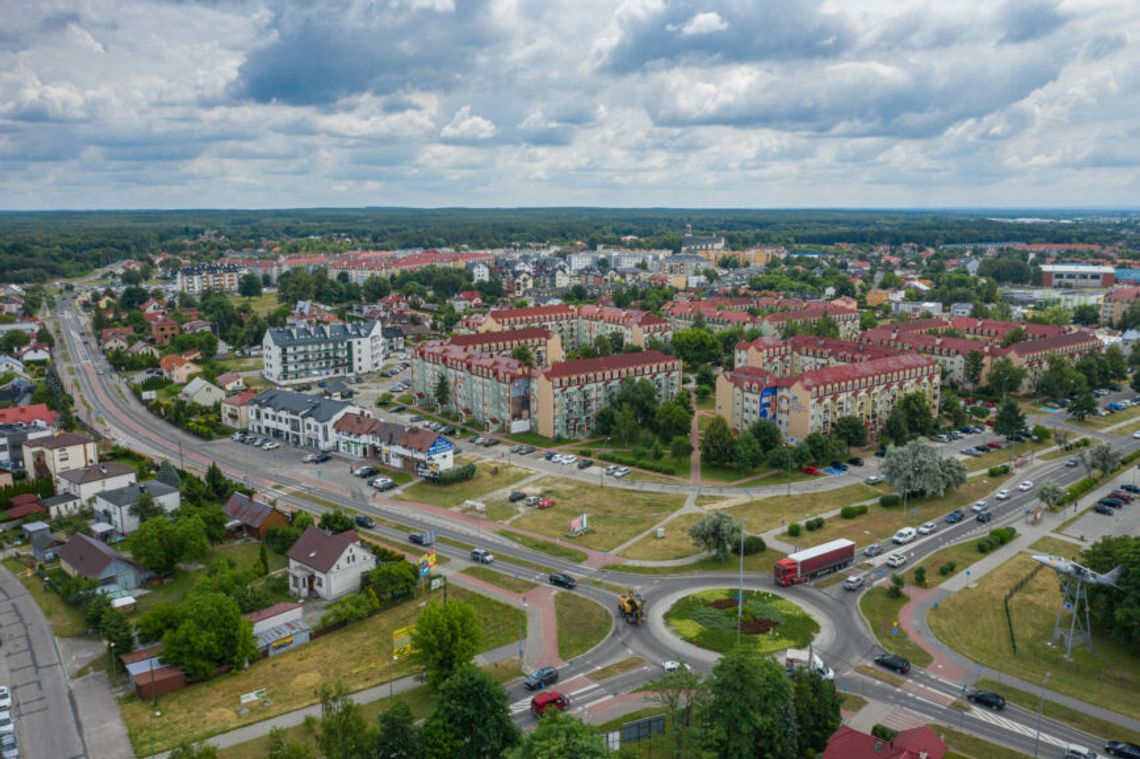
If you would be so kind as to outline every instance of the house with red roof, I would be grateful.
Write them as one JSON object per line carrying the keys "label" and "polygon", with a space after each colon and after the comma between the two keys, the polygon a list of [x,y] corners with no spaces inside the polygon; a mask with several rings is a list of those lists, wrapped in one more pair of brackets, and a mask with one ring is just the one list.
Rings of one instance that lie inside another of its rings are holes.
{"label": "house with red roof", "polygon": [[36,426],[49,427],[54,425],[57,419],[57,414],[44,403],[38,403],[25,406],[19,406],[0,409],[0,424],[22,424],[26,426]]}
{"label": "house with red roof", "polygon": [[222,400],[220,406],[221,420],[223,424],[234,429],[241,430],[248,430],[249,420],[248,410],[250,401],[257,395],[257,390],[247,389],[228,396]]}
{"label": "house with red roof", "polygon": [[882,739],[853,729],[845,725],[833,734],[820,759],[942,759],[949,751],[949,747],[931,730],[924,726],[901,731],[893,740]]}
{"label": "house with red roof", "polygon": [[162,357],[159,363],[165,377],[175,384],[185,384],[191,375],[201,371],[201,367],[181,356],[177,355],[168,355]]}
{"label": "house with red roof", "polygon": [[40,362],[45,362],[51,360],[51,353],[48,345],[41,342],[31,342],[16,351],[16,355],[23,363]]}

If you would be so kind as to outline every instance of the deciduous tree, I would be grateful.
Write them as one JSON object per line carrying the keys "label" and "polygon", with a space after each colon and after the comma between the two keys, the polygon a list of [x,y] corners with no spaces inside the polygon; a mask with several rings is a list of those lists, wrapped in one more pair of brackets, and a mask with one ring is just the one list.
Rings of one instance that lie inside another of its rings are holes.
{"label": "deciduous tree", "polygon": [[322,715],[317,742],[325,759],[364,759],[370,756],[376,741],[373,731],[365,719],[361,706],[354,702],[345,686],[339,682],[335,684],[323,684],[319,691],[322,708]]}
{"label": "deciduous tree", "polygon": [[439,699],[435,710],[424,726],[423,735],[426,751],[430,756],[451,757],[458,759],[488,759],[501,756],[519,742],[519,732],[511,720],[508,694],[488,673],[468,663],[455,671],[439,688]]}
{"label": "deciduous tree", "polygon": [[703,517],[689,528],[689,534],[696,546],[713,554],[717,561],[723,561],[728,557],[732,545],[740,538],[741,524],[723,511],[715,510]]}
{"label": "deciduous tree", "polygon": [[447,605],[430,604],[420,612],[411,636],[411,642],[414,652],[414,661],[423,669],[427,685],[433,690],[439,690],[447,679],[472,661],[482,644],[482,632],[476,612],[470,605],[453,601]]}
{"label": "deciduous tree", "polygon": [[716,415],[701,435],[700,446],[702,459],[712,465],[727,465],[732,463],[735,450],[735,441],[726,419]]}
{"label": "deciduous tree", "polygon": [[836,420],[835,427],[835,434],[837,438],[843,442],[848,449],[852,446],[858,447],[866,445],[867,437],[867,433],[866,428],[861,419],[855,416],[844,416]]}
{"label": "deciduous tree", "polygon": [[504,759],[608,759],[611,755],[604,736],[596,729],[569,715],[559,713],[544,716],[533,731],[525,735],[520,744],[503,755]]}
{"label": "deciduous tree", "polygon": [[375,759],[421,759],[424,755],[422,740],[413,712],[407,702],[401,699],[396,701],[390,708],[380,714],[377,721],[377,736],[375,748]]}
{"label": "deciduous tree", "polygon": [[824,679],[819,672],[797,667],[791,674],[792,699],[795,709],[799,747],[798,756],[816,756],[822,754],[831,736],[841,724],[840,702],[833,681]]}
{"label": "deciduous tree", "polygon": [[756,438],[761,448],[766,454],[774,448],[779,447],[782,443],[782,436],[778,426],[773,421],[762,419],[754,423],[749,429],[749,433]]}
{"label": "deciduous tree", "polygon": [[882,466],[882,474],[901,494],[912,493],[923,493],[930,496],[941,497],[946,492],[959,486],[966,481],[966,471],[964,465],[956,459],[943,458],[938,450],[926,444],[916,441],[889,452],[884,459]]}
{"label": "deciduous tree", "polygon": [[1025,417],[1015,401],[1007,398],[1000,406],[993,423],[993,429],[995,433],[1008,439],[1025,432],[1026,422]]}
{"label": "deciduous tree", "polygon": [[1063,488],[1055,482],[1051,481],[1046,481],[1041,484],[1037,491],[1037,497],[1050,511],[1055,510],[1064,493]]}
{"label": "deciduous tree", "polygon": [[791,702],[791,685],[782,667],[771,659],[761,658],[742,647],[723,655],[714,668],[709,681],[710,703],[707,718],[711,741],[720,756],[726,759],[752,759],[757,756],[772,759],[794,759],[797,755],[798,740],[795,729],[794,710],[789,709]]}

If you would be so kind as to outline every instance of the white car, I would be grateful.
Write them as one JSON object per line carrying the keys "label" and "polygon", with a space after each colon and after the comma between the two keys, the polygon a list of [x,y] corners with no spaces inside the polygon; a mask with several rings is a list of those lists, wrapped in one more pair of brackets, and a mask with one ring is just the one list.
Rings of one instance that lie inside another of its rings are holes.
{"label": "white car", "polygon": [[863,481],[868,485],[875,485],[881,483],[883,480],[883,478],[879,476],[869,476]]}
{"label": "white car", "polygon": [[1011,498],[1011,492],[1007,489],[1002,488],[996,495],[996,498],[1000,500],[1005,500]]}
{"label": "white car", "polygon": [[1023,481],[1017,486],[1019,491],[1023,492],[1027,492],[1033,488],[1033,482],[1028,480]]}
{"label": "white car", "polygon": [[623,478],[627,476],[631,473],[631,468],[624,466],[619,466],[614,472],[612,476],[616,478]]}
{"label": "white car", "polygon": [[1140,439],[1140,430],[1137,431],[1131,434],[1134,439]]}
{"label": "white car", "polygon": [[281,447],[280,443],[274,441],[270,441],[263,446],[263,450],[275,450]]}
{"label": "white car", "polygon": [[901,567],[907,560],[905,555],[899,553],[895,553],[888,556],[886,563],[888,567],[895,568]]}
{"label": "white car", "polygon": [[0,734],[10,734],[15,732],[15,727],[10,712],[4,711],[0,713]]}
{"label": "white car", "polygon": [[0,711],[9,711],[11,707],[12,703],[11,690],[6,686],[0,686]]}
{"label": "white car", "polygon": [[691,671],[691,667],[687,663],[674,660],[667,660],[663,662],[663,669],[667,672],[675,672],[683,670],[686,671]]}
{"label": "white car", "polygon": [[[987,509],[987,504],[985,500],[980,500],[971,505],[971,510],[977,513],[981,513]],[[1001,492],[1007,492],[1006,490]],[[1000,498],[1000,492],[999,495]]]}
{"label": "white car", "polygon": [[311,453],[304,456],[302,460],[303,463],[312,463],[316,461],[317,457],[317,453]]}
{"label": "white car", "polygon": [[385,477],[378,477],[372,480],[371,485],[374,488],[382,491],[390,489],[394,487],[395,483],[393,479]]}
{"label": "white car", "polygon": [[573,464],[578,460],[577,456],[572,454],[562,454],[560,463],[568,465]]}
{"label": "white car", "polygon": [[914,540],[918,532],[912,527],[907,527],[901,529],[894,534],[892,538],[893,542],[897,544],[904,544]]}
{"label": "white car", "polygon": [[928,522],[921,525],[918,529],[919,534],[924,535],[928,535],[932,533],[936,530],[937,526],[935,522]]}

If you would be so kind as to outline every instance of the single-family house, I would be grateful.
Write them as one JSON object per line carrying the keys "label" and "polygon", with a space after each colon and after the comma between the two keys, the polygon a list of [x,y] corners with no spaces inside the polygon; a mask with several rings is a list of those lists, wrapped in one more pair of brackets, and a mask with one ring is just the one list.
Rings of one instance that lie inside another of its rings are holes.
{"label": "single-family house", "polygon": [[236,532],[240,531],[257,540],[263,540],[269,529],[275,526],[287,526],[290,522],[288,515],[267,504],[235,491],[226,502],[224,509],[228,518],[227,531]]}
{"label": "single-family house", "polygon": [[163,372],[163,376],[175,384],[185,384],[191,375],[200,372],[201,368],[196,364],[178,355],[167,355],[160,358],[160,367]]}
{"label": "single-family house", "polygon": [[236,372],[226,372],[216,377],[215,384],[227,392],[236,392],[246,389],[242,377]]}
{"label": "single-family house", "polygon": [[258,649],[265,656],[273,656],[295,648],[308,642],[310,638],[309,627],[302,619],[302,605],[294,602],[280,602],[269,607],[242,615],[251,622]]}
{"label": "single-family house", "polygon": [[102,341],[100,345],[101,349],[106,353],[111,353],[117,351],[124,351],[128,349],[129,345],[128,338],[119,334],[114,334]]}
{"label": "single-family house", "polygon": [[330,534],[314,526],[309,525],[287,553],[289,564],[288,571],[290,592],[300,598],[316,596],[326,600],[333,600],[349,593],[358,592],[361,586],[361,576],[375,566],[376,560],[371,551],[362,544],[356,532],[352,530],[336,534]]}
{"label": "single-family house", "polygon": [[117,533],[125,536],[137,531],[140,521],[131,509],[146,492],[152,496],[156,504],[169,514],[180,507],[180,494],[178,489],[157,480],[150,480],[139,484],[129,484],[122,487],[104,491],[95,495],[94,511],[96,521],[112,525]]}
{"label": "single-family house", "polygon": [[187,334],[193,334],[203,332],[208,332],[212,331],[212,326],[209,321],[200,319],[193,319],[184,323],[181,328],[182,333]]}
{"label": "single-family house", "polygon": [[54,477],[64,471],[91,466],[98,461],[97,445],[94,439],[82,434],[67,432],[26,440],[22,447],[24,468],[30,478]]}
{"label": "single-family house", "polygon": [[24,363],[41,362],[45,362],[51,360],[51,353],[48,345],[41,342],[32,342],[19,349],[16,353],[17,357]]}
{"label": "single-family house", "polygon": [[4,373],[13,372],[20,375],[26,375],[26,368],[20,360],[8,354],[0,354],[0,373]]}
{"label": "single-family house", "polygon": [[124,556],[106,544],[82,534],[77,533],[57,551],[61,569],[71,577],[83,577],[95,581],[101,585],[116,585],[125,590],[135,589],[154,574]]}
{"label": "single-family house", "polygon": [[117,462],[106,462],[78,469],[72,469],[58,473],[55,478],[57,493],[70,493],[78,497],[82,503],[87,503],[99,493],[128,485],[137,482],[136,471]]}
{"label": "single-family house", "polygon": [[166,345],[176,336],[181,333],[181,327],[176,321],[168,317],[162,317],[154,321],[151,325],[151,330],[152,336],[156,345]]}
{"label": "single-family house", "polygon": [[150,298],[139,307],[143,314],[164,314],[166,311],[166,300]]}
{"label": "single-family house", "polygon": [[222,399],[220,407],[221,422],[228,427],[239,430],[247,430],[249,425],[249,403],[257,394],[257,390],[247,389]]}
{"label": "single-family house", "polygon": [[832,735],[820,759],[943,759],[950,749],[930,728],[923,726],[900,731],[892,741],[855,730],[844,725]]}
{"label": "single-family house", "polygon": [[226,396],[223,390],[201,377],[195,377],[180,392],[180,396],[189,402],[201,406],[211,407],[221,402]]}
{"label": "single-family house", "polygon": [[160,354],[159,350],[153,345],[143,340],[137,340],[128,348],[126,352],[128,356],[147,356],[153,358],[159,358]]}
{"label": "single-family house", "polygon": [[9,424],[19,424],[29,427],[50,427],[54,425],[57,419],[57,414],[44,403],[37,403],[24,406],[18,406],[0,409],[0,425]]}
{"label": "single-family house", "polygon": [[42,505],[48,510],[49,516],[53,519],[75,513],[81,509],[83,504],[77,496],[71,493],[60,493],[60,494],[44,498],[41,501]]}

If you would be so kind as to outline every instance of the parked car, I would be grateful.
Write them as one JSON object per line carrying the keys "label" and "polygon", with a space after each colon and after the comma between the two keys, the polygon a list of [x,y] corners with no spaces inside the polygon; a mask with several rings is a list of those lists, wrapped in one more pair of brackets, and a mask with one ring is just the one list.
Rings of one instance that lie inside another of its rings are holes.
{"label": "parked car", "polygon": [[1101,503],[1115,509],[1123,508],[1124,502],[1121,500],[1109,497],[1106,497],[1099,500],[1098,503]]}
{"label": "parked car", "polygon": [[370,483],[372,487],[382,492],[393,489],[396,487],[395,481],[387,477],[380,476],[373,479]]}
{"label": "parked car", "polygon": [[494,559],[493,555],[487,550],[480,548],[476,548],[471,551],[470,555],[472,560],[480,564],[489,564],[493,563]]}
{"label": "parked car", "polygon": [[379,470],[375,467],[368,465],[363,465],[354,470],[353,473],[355,476],[363,478],[372,476],[378,474]]}
{"label": "parked car", "polygon": [[999,694],[993,692],[976,690],[971,692],[967,695],[967,699],[972,702],[990,709],[996,711],[1004,709],[1005,705],[1005,699]]}
{"label": "parked car", "polygon": [[412,533],[407,537],[411,543],[423,546],[430,546],[433,542],[432,535],[429,533]]}
{"label": "parked car", "polygon": [[578,459],[577,455],[571,454],[562,454],[560,463],[568,465],[576,463]]}
{"label": "parked car", "polygon": [[989,442],[985,443],[985,447],[991,450],[999,450],[1002,446],[1002,442],[994,440]]}
{"label": "parked car", "polygon": [[534,495],[536,496],[527,496],[525,499],[525,505],[529,507],[535,507],[539,504],[542,499],[540,496]]}
{"label": "parked car", "polygon": [[524,686],[530,690],[535,690],[544,688],[551,684],[556,683],[559,678],[559,672],[557,668],[552,666],[544,666],[531,673],[524,681]]}
{"label": "parked car", "polygon": [[593,466],[593,461],[589,459],[582,459],[577,462],[577,467],[579,470],[583,470]]}
{"label": "parked car", "polygon": [[1122,490],[1132,494],[1140,494],[1140,486],[1132,484],[1125,484],[1120,486],[1120,490]]}
{"label": "parked car", "polygon": [[1131,503],[1135,497],[1131,493],[1127,492],[1122,489],[1110,492],[1107,497],[1117,499],[1127,504]]}
{"label": "parked car", "polygon": [[7,734],[11,734],[15,732],[15,726],[10,712],[0,712],[0,735]]}
{"label": "parked car", "polygon": [[544,498],[540,498],[537,504],[538,509],[543,510],[553,508],[556,504],[555,500],[543,497]]}
{"label": "parked car", "polygon": [[955,524],[962,521],[966,515],[958,508],[947,515],[944,521],[948,524]]}
{"label": "parked car", "polygon": [[677,672],[682,670],[691,671],[691,666],[684,662],[676,660],[667,660],[662,663],[663,670],[666,672]]}
{"label": "parked car", "polygon": [[822,473],[819,469],[813,466],[806,466],[801,468],[801,472],[808,475],[817,476],[821,475]]}
{"label": "parked car", "polygon": [[280,443],[275,441],[271,441],[266,444],[262,446],[264,450],[275,450],[281,447]]}
{"label": "parked car", "polygon": [[844,581],[843,586],[845,590],[852,591],[858,590],[864,586],[866,580],[861,576],[848,576]]}
{"label": "parked car", "polygon": [[357,525],[364,528],[371,529],[375,527],[376,525],[375,521],[370,517],[366,515],[357,515],[354,520]]}
{"label": "parked car", "polygon": [[1097,513],[1105,515],[1113,515],[1114,513],[1113,509],[1107,505],[1100,503],[1098,503],[1093,506],[1092,510]]}
{"label": "parked car", "polygon": [[936,522],[929,521],[921,525],[918,529],[919,534],[926,535],[933,533],[937,528]]}
{"label": "parked car", "polygon": [[1026,480],[1019,483],[1017,487],[1019,491],[1023,492],[1027,492],[1033,488],[1034,484],[1031,480]]}
{"label": "parked car", "polygon": [[879,476],[869,476],[863,481],[868,485],[875,485],[881,483],[883,480],[883,478]]}
{"label": "parked car", "polygon": [[0,686],[0,711],[10,711],[12,704],[12,698],[10,689],[6,686]]}
{"label": "parked car", "polygon": [[567,589],[574,589],[577,583],[575,579],[569,575],[564,573],[551,573],[548,579],[551,584]]}
{"label": "parked car", "polygon": [[1140,746],[1130,742],[1114,741],[1108,741],[1105,745],[1105,752],[1112,756],[1124,757],[1126,759],[1140,759]]}
{"label": "parked car", "polygon": [[512,491],[508,497],[509,502],[514,503],[526,499],[526,494],[520,491]]}
{"label": "parked car", "polygon": [[847,464],[853,466],[860,467],[864,466],[864,462],[863,458],[859,457],[852,457],[847,460]]}
{"label": "parked car", "polygon": [[882,554],[885,550],[881,544],[876,543],[867,547],[863,552],[865,556],[874,557]]}
{"label": "parked car", "polygon": [[910,669],[910,662],[903,657],[891,654],[883,654],[875,657],[874,662],[881,666],[901,674],[906,674]]}
{"label": "parked car", "polygon": [[631,468],[624,466],[618,466],[613,473],[612,476],[616,478],[623,478],[627,476],[631,473]]}
{"label": "parked car", "polygon": [[907,560],[906,556],[900,553],[893,553],[887,557],[886,564],[888,567],[895,568],[901,567]]}
{"label": "parked car", "polygon": [[1011,492],[1007,489],[1003,489],[997,491],[996,498],[1000,500],[1008,500],[1011,496]]}
{"label": "parked car", "polygon": [[844,472],[848,471],[847,465],[837,460],[833,460],[829,465],[829,468]]}
{"label": "parked car", "polygon": [[238,431],[231,435],[231,440],[238,442],[243,442],[246,436],[245,432]]}
{"label": "parked car", "polygon": [[19,759],[20,755],[18,743],[15,733],[10,733],[0,736],[0,759]]}
{"label": "parked car", "polygon": [[991,521],[993,517],[992,513],[986,512],[978,514],[976,519],[980,523],[987,523]]}

